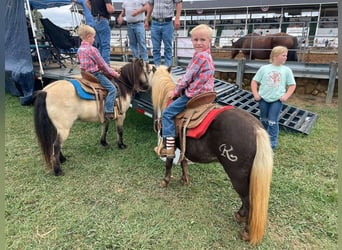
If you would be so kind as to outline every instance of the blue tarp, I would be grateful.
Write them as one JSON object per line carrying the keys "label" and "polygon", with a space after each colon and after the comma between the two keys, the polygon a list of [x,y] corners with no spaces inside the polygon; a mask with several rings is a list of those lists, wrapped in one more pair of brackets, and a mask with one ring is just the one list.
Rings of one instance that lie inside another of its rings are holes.
{"label": "blue tarp", "polygon": [[5,90],[15,96],[20,96],[20,103],[23,105],[31,104],[34,86],[34,75],[30,47],[29,37],[27,28],[24,4],[23,0],[5,0],[6,4],[5,13]]}
{"label": "blue tarp", "polygon": [[[34,75],[28,31],[26,20],[24,1],[22,0],[5,0],[5,80],[5,90],[15,96],[20,97],[20,103],[23,105],[28,105],[32,103],[35,82]],[[38,9],[56,7],[72,4],[70,0],[61,0],[57,1],[47,0],[29,0],[31,9]]]}
{"label": "blue tarp", "polygon": [[54,0],[29,0],[30,5],[31,9],[43,9],[55,7],[59,7],[65,5],[69,5],[72,3],[71,0],[58,0],[60,1]]}

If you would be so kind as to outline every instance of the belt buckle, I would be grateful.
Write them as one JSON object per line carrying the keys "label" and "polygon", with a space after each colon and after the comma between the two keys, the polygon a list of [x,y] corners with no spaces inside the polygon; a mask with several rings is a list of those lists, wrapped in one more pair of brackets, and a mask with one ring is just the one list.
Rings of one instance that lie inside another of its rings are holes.
{"label": "belt buckle", "polygon": [[164,22],[164,18],[158,18],[158,22]]}

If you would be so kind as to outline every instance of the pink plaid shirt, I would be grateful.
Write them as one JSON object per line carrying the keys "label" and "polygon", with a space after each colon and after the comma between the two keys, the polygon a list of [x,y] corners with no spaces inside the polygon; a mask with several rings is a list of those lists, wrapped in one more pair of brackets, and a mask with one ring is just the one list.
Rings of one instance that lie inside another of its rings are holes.
{"label": "pink plaid shirt", "polygon": [[119,74],[109,66],[108,65],[104,60],[100,54],[97,48],[93,47],[92,45],[85,41],[82,41],[77,53],[80,64],[80,69],[86,71],[90,73],[93,73],[100,70],[105,74],[108,74],[114,77],[115,77]]}
{"label": "pink plaid shirt", "polygon": [[195,52],[191,60],[186,68],[186,72],[184,76],[177,82],[176,88],[174,92],[175,96],[179,96],[183,94],[183,91],[185,91],[185,95],[190,98],[199,94],[207,92],[213,91],[214,87],[214,77],[215,69],[212,57],[210,53],[210,47],[206,51],[200,52]]}

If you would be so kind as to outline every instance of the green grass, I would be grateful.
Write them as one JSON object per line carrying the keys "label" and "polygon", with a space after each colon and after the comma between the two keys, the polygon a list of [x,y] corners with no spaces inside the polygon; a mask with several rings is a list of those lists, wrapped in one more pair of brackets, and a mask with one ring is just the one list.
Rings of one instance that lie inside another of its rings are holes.
{"label": "green grass", "polygon": [[[132,110],[128,111],[124,129],[124,138],[128,148],[122,151],[116,147],[115,129],[112,124],[108,137],[110,147],[106,150],[99,145],[101,126],[97,123],[76,122],[64,147],[64,153],[68,160],[62,167],[65,173],[63,177],[55,177],[45,167],[35,137],[33,125],[33,106],[21,106],[16,97],[6,95],[5,106],[5,225],[6,249],[252,249],[249,244],[240,240],[238,234],[241,227],[232,219],[232,215],[241,205],[238,197],[220,164],[193,164],[189,166],[189,175],[191,183],[187,186],[182,186],[178,183],[182,172],[179,166],[175,166],[173,170],[174,178],[167,190],[160,188],[159,184],[164,174],[164,163],[157,158],[153,150],[157,140],[156,135],[152,130],[152,120]],[[269,209],[269,222],[263,242],[255,249],[337,249],[337,106],[312,105],[301,107],[318,114],[319,118],[309,135],[280,131],[280,148],[276,151]]]}

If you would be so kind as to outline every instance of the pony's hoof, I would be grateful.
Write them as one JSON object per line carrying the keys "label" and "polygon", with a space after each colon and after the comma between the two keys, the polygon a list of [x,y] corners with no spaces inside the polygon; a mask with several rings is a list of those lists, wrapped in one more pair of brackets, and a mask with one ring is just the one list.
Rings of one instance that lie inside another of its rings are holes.
{"label": "pony's hoof", "polygon": [[64,175],[63,171],[59,168],[60,169],[54,169],[54,175],[57,176],[63,176]]}
{"label": "pony's hoof", "polygon": [[248,232],[244,229],[243,229],[239,232],[240,236],[240,239],[245,241],[249,241],[250,237],[249,239],[249,235]]}
{"label": "pony's hoof", "polygon": [[106,142],[108,141],[100,141],[100,143],[103,147],[107,147],[110,145]]}
{"label": "pony's hoof", "polygon": [[126,149],[127,147],[127,145],[123,144],[118,144],[118,148],[121,149]]}
{"label": "pony's hoof", "polygon": [[187,178],[181,178],[180,181],[180,183],[182,186],[190,184],[189,183],[189,179]]}
{"label": "pony's hoof", "polygon": [[170,183],[165,180],[162,180],[160,183],[160,187],[162,188],[166,188],[168,185]]}
{"label": "pony's hoof", "polygon": [[240,224],[243,223],[247,223],[247,217],[245,217],[241,216],[238,212],[235,212],[233,215],[234,220]]}

